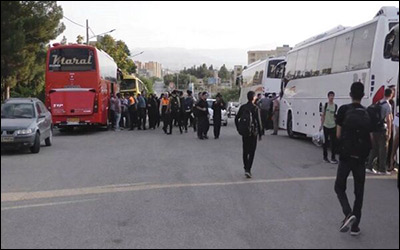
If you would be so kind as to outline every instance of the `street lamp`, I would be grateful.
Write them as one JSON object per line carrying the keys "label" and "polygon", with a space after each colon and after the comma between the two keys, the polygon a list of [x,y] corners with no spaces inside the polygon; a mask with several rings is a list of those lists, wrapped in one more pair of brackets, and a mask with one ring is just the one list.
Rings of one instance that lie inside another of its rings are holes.
{"label": "street lamp", "polygon": [[[96,37],[96,35],[92,37],[89,37],[89,20],[86,20],[86,33],[87,43],[85,44],[89,45],[89,40],[92,38]],[[104,33],[100,34],[101,35],[107,34],[115,31],[117,29],[113,29],[109,31]]]}
{"label": "street lamp", "polygon": [[95,38],[95,37],[103,35],[114,32],[116,29],[113,29],[107,32],[102,33],[98,35],[90,37],[89,39]]}
{"label": "street lamp", "polygon": [[140,55],[144,53],[144,51],[141,52],[132,56],[129,56],[129,58],[132,58]]}

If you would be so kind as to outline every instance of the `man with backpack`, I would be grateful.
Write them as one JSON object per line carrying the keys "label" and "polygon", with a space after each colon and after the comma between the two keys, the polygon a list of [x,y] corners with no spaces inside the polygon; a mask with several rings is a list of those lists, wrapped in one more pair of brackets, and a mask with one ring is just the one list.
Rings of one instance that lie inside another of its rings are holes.
{"label": "man with backpack", "polygon": [[181,135],[183,132],[182,128],[181,111],[181,104],[180,99],[177,95],[177,91],[173,91],[169,103],[169,108],[171,116],[170,120],[169,118],[169,123],[170,129],[168,135],[172,134],[172,132],[173,126],[175,121],[177,121],[180,131]]}
{"label": "man with backpack", "polygon": [[[337,119],[337,137],[340,141],[340,159],[335,186],[335,191],[342,207],[345,218],[340,228],[340,232],[347,233],[351,227],[351,236],[358,236],[361,231],[359,227],[361,219],[364,193],[364,189],[366,177],[365,163],[371,148],[371,120],[366,108],[361,105],[361,101],[364,96],[364,85],[359,82],[354,82],[351,87],[351,91],[350,95],[353,101],[352,104],[341,106],[338,112]],[[352,210],[346,192],[348,178],[351,172],[354,178],[355,194],[355,202]]]}
{"label": "man with backpack", "polygon": [[252,178],[251,170],[253,163],[257,146],[257,139],[261,140],[263,131],[260,114],[259,108],[255,104],[255,92],[251,91],[247,93],[248,102],[247,104],[241,106],[237,115],[235,119],[235,124],[237,129],[239,133],[242,137],[243,145],[243,160],[246,178]]}
{"label": "man with backpack", "polygon": [[[372,173],[380,175],[390,175],[391,173],[387,171],[387,162],[388,146],[390,138],[392,134],[393,117],[391,105],[389,103],[390,98],[391,100],[393,94],[391,89],[385,89],[385,98],[377,104],[373,105],[368,109],[371,116],[372,121],[373,125],[373,145],[372,150],[370,154],[368,163],[367,168],[367,173]],[[373,163],[376,157],[378,157],[378,167],[376,168],[373,167]]]}
{"label": "man with backpack", "polygon": [[[337,143],[336,134],[337,130],[336,117],[338,109],[338,105],[334,103],[335,94],[332,90],[328,94],[328,101],[325,105],[321,119],[321,126],[320,131],[323,130],[324,132],[325,142],[323,146],[323,160],[327,163],[338,164],[338,161],[336,159],[336,155]],[[332,156],[330,161],[328,158],[328,149],[329,143],[330,141]]]}

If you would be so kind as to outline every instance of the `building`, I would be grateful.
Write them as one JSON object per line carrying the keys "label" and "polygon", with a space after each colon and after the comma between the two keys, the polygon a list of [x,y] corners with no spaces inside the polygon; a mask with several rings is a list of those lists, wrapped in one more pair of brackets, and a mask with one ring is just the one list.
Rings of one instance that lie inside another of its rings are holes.
{"label": "building", "polygon": [[241,65],[235,65],[234,68],[233,83],[233,85],[238,86],[239,86],[241,85],[237,83],[237,80],[238,78],[241,74],[243,70],[243,66]]}
{"label": "building", "polygon": [[144,68],[148,71],[150,76],[153,77],[162,78],[162,65],[159,63],[158,62],[154,62],[150,61],[151,62],[146,62]]}
{"label": "building", "polygon": [[286,56],[286,55],[292,48],[287,45],[283,45],[282,47],[278,47],[274,50],[266,50],[252,51],[248,51],[248,65],[249,65],[257,61],[266,59],[272,57],[277,57]]}

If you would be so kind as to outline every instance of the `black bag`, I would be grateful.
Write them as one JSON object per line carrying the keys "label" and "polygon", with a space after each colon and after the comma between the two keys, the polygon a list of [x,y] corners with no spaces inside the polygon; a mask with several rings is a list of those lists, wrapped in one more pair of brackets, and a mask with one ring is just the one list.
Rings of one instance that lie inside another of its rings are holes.
{"label": "black bag", "polygon": [[252,136],[256,134],[256,128],[254,120],[253,114],[250,110],[246,109],[245,109],[239,119],[237,130],[241,136],[248,137]]}
{"label": "black bag", "polygon": [[359,158],[364,159],[369,155],[371,149],[370,130],[371,119],[366,109],[364,108],[358,108],[351,106],[345,115],[345,118],[343,122],[342,132],[342,136],[340,142],[340,153],[341,157],[355,157]]}
{"label": "black bag", "polygon": [[178,113],[180,111],[180,107],[178,98],[174,97],[172,98],[171,99],[171,111],[175,113]]}
{"label": "black bag", "polygon": [[385,118],[383,117],[382,116],[382,104],[380,101],[379,103],[369,106],[367,110],[369,115],[371,119],[371,128],[372,132],[378,132],[383,131],[385,127],[384,125],[385,123],[384,122]]}

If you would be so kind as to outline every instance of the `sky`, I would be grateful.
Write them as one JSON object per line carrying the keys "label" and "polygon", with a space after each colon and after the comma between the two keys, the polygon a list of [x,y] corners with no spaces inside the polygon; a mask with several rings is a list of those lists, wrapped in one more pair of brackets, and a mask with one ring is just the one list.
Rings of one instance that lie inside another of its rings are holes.
{"label": "sky", "polygon": [[[399,1],[351,2],[344,1],[336,2],[235,2],[129,2],[106,1],[102,2],[66,1],[57,2],[63,7],[64,16],[83,26],[89,21],[89,25],[95,34],[100,34],[115,29],[111,35],[117,39],[125,41],[134,55],[136,48],[171,48],[220,50],[225,49],[273,49],[284,44],[292,46],[302,41],[331,29],[339,25],[350,26],[355,26],[372,19],[382,6],[394,6],[399,7]],[[78,35],[86,36],[85,28],[77,25],[64,18],[62,22],[66,25],[66,31],[55,40],[60,42],[64,35],[69,42],[75,42]]]}

